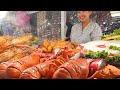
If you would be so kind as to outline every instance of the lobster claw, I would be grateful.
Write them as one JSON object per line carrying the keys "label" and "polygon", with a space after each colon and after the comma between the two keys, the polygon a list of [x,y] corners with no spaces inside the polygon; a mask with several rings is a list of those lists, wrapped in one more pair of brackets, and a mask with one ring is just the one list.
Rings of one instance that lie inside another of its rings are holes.
{"label": "lobster claw", "polygon": [[74,50],[70,50],[66,53],[68,54],[65,54],[65,58],[68,59],[78,59],[80,56],[80,49],[72,49]]}
{"label": "lobster claw", "polygon": [[80,57],[79,51],[80,53],[80,49],[75,49],[69,50],[68,47],[65,47],[57,50],[56,48],[57,52],[56,50],[56,56],[62,55],[61,56],[66,59],[70,59],[72,57],[76,54],[78,53]]}

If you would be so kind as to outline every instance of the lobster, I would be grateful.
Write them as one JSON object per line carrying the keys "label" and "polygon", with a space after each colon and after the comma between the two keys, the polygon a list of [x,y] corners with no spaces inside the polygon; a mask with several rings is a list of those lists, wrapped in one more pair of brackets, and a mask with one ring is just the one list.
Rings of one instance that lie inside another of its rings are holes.
{"label": "lobster", "polygon": [[[26,55],[24,54],[16,54],[13,58],[5,62],[2,62],[0,65],[0,79],[7,79],[8,78],[7,75],[6,71],[8,67],[12,64],[14,63],[12,62],[15,62],[19,60],[19,59],[24,57]],[[50,54],[41,54],[40,59],[40,61],[38,62],[42,63],[46,61],[47,59],[48,58],[52,55]],[[37,51],[35,52],[40,54],[40,51]],[[28,56],[28,55],[27,54],[27,56]]]}
{"label": "lobster", "polygon": [[81,49],[71,49],[70,51],[68,47],[63,47],[65,48],[61,48],[57,53],[54,58],[61,55],[63,58],[68,59],[68,60],[72,57],[77,53],[80,52]]}
{"label": "lobster", "polygon": [[[37,49],[39,50],[35,51],[35,53],[33,53],[30,55],[20,59],[13,61],[15,62],[9,62],[11,63],[7,62],[9,63],[4,70],[7,75],[6,79],[7,78],[19,78],[20,74],[26,69],[32,66],[37,64],[44,63],[46,61],[48,61],[52,59],[56,59],[56,58],[61,55],[65,55],[63,53],[65,51],[63,50],[59,52],[59,53],[55,55],[51,54],[48,54],[42,53],[41,49]],[[69,54],[65,54],[68,55],[69,55],[69,57],[73,56],[74,53],[70,52]],[[78,52],[78,50],[75,51]]]}
{"label": "lobster", "polygon": [[6,70],[8,67],[9,65],[10,67],[10,65],[13,61],[11,59],[10,61],[4,62],[0,64],[0,79],[7,79],[7,75]]}
{"label": "lobster", "polygon": [[102,69],[97,71],[90,77],[87,78],[90,79],[109,79],[116,78],[120,77],[120,69],[119,69],[116,67],[112,65],[107,64],[109,65],[106,66]]}
{"label": "lobster", "polygon": [[19,78],[20,79],[37,79],[46,78],[47,79],[52,78],[52,76],[58,67],[67,61],[68,60],[63,59],[65,58],[59,57],[57,59],[53,59],[49,61],[47,61],[43,63],[35,65],[34,66],[29,68],[22,72],[22,73]]}
{"label": "lobster", "polygon": [[9,66],[13,63],[11,62],[13,62],[21,58],[25,57],[26,54],[20,53],[21,54],[16,54],[13,58],[5,62],[2,62],[0,65],[0,79],[7,79],[6,70],[8,67]]}
{"label": "lobster", "polygon": [[37,63],[42,63],[46,61],[46,59],[52,56],[52,54],[46,54],[42,53],[42,51],[43,50],[39,49],[37,51],[33,53],[28,56],[22,58],[9,63],[8,67],[4,70],[6,70],[7,78],[11,79],[14,78],[19,78],[20,74],[26,69],[33,66],[34,65],[39,64]]}
{"label": "lobster", "polygon": [[[29,55],[29,54],[33,52],[31,51],[35,51],[33,50],[35,49],[28,46],[22,46],[24,45],[20,46],[15,46],[12,48],[11,49],[13,50],[10,50],[2,54],[0,54],[1,55],[5,57],[1,57],[0,60],[2,63],[0,65],[0,79],[7,79],[6,71],[7,67],[11,65],[11,63],[19,59]],[[2,62],[5,61],[7,62]]]}
{"label": "lobster", "polygon": [[24,57],[16,61],[11,63],[9,67],[8,67],[6,71],[8,78],[19,78],[20,75],[22,71],[23,71],[29,67],[30,67],[38,63],[39,61],[39,56],[34,53],[31,54],[31,55]]}
{"label": "lobster", "polygon": [[78,51],[79,53],[79,50],[78,49],[74,50],[68,50],[65,46],[65,48],[60,49],[57,54],[53,56],[46,60],[47,61],[41,64],[38,64],[25,70],[26,71],[23,71],[19,78],[22,79],[35,79],[48,78],[46,79],[51,78],[52,78],[52,76],[59,66],[63,64],[68,61],[70,60],[68,59],[75,55]]}
{"label": "lobster", "polygon": [[56,79],[86,79],[98,70],[99,70],[103,69],[106,65],[106,64],[105,60],[101,58],[95,59],[84,58],[80,58],[78,59],[69,61],[65,63],[58,68],[53,75],[53,77],[51,78]]}
{"label": "lobster", "polygon": [[72,60],[69,61],[60,66],[55,72],[52,77],[54,79],[86,79],[88,77],[89,71],[89,62],[90,60],[85,59],[81,58],[80,59]]}

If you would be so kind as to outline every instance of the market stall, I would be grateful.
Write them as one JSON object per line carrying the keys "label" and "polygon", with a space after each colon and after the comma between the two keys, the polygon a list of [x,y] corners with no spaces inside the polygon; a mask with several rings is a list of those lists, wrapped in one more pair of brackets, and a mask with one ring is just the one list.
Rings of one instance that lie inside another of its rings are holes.
{"label": "market stall", "polygon": [[[120,78],[120,68],[119,70],[120,64],[120,29],[116,29],[112,32],[101,36],[101,40],[86,42],[88,43],[80,43],[78,44],[77,42],[65,41],[65,20],[66,16],[63,16],[67,13],[63,11],[62,12],[58,11],[43,11],[27,12],[22,12],[18,11],[16,16],[16,12],[10,12],[8,15],[12,14],[14,17],[19,16],[18,18],[14,18],[11,23],[12,29],[10,30],[16,30],[18,31],[11,33],[13,34],[8,33],[4,33],[0,36],[0,79],[115,79]],[[7,32],[8,29],[3,28],[7,26],[2,24],[1,32],[6,30],[6,32]],[[19,32],[20,30],[27,31],[23,34]],[[17,29],[12,27],[15,27],[16,24]],[[6,21],[5,18],[4,21]]]}

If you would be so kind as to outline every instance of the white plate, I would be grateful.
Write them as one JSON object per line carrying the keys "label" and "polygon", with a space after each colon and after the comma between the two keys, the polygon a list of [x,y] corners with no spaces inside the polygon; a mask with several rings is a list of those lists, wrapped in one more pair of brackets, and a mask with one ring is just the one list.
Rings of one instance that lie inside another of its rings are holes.
{"label": "white plate", "polygon": [[[119,54],[120,52],[120,51],[116,50],[110,50],[109,47],[111,45],[115,46],[120,47],[120,44],[118,44],[113,42],[98,40],[100,41],[92,41],[85,44],[81,44],[83,47],[84,45],[84,49],[85,47],[88,51],[89,50],[96,52],[99,51],[103,51],[104,50],[109,52],[107,53]],[[97,45],[105,45],[107,47],[103,48],[97,47]]]}

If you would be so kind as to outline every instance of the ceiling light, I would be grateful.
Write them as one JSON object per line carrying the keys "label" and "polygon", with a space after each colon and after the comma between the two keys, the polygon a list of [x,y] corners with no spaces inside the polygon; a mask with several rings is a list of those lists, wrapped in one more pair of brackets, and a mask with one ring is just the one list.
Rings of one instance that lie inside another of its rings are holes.
{"label": "ceiling light", "polygon": [[115,17],[120,16],[120,11],[112,11],[110,12],[112,17]]}
{"label": "ceiling light", "polygon": [[112,17],[115,17],[120,16],[120,13],[115,13],[117,14],[111,14]]}

